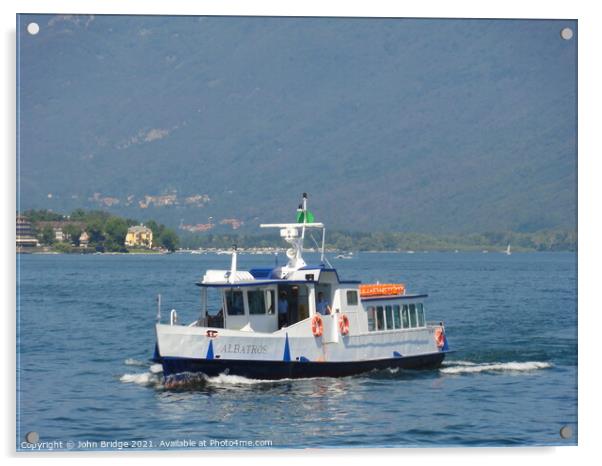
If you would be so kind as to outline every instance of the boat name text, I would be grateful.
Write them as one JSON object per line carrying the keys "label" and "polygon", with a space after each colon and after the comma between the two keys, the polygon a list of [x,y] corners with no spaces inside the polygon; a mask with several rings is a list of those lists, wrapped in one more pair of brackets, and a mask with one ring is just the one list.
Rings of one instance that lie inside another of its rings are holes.
{"label": "boat name text", "polygon": [[267,353],[267,345],[245,344],[236,344],[228,343],[223,345],[221,349],[222,354],[223,353],[251,354],[263,354]]}

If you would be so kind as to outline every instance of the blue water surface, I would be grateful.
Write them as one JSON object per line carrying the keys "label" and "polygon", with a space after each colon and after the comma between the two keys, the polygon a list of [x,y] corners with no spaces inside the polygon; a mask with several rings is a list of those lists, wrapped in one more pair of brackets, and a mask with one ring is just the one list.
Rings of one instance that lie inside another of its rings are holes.
{"label": "blue water surface", "polygon": [[[18,257],[18,326],[17,449],[29,449],[22,442],[27,432],[38,432],[41,442],[64,442],[54,449],[155,448],[248,448],[570,445],[577,444],[577,310],[576,255],[572,253],[489,254],[475,253],[361,253],[351,260],[330,259],[342,278],[374,282],[404,282],[410,292],[428,292],[427,319],[445,322],[450,347],[456,350],[437,371],[382,371],[354,377],[263,382],[223,375],[176,391],[163,389],[158,368],[149,361],[153,351],[157,293],[162,294],[164,318],[171,308],[177,309],[181,322],[193,321],[199,314],[199,289],[194,284],[208,268],[229,268],[229,255],[22,255]],[[239,268],[272,265],[274,256],[239,255]],[[562,439],[558,431],[567,424],[573,430],[570,439]]]}

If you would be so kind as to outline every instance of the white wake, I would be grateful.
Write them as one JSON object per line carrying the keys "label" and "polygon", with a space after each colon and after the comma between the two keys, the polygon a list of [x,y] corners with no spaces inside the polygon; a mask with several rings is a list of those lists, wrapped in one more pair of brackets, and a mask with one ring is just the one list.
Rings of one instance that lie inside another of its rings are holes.
{"label": "white wake", "polygon": [[282,382],[287,382],[293,379],[280,379],[276,380],[258,379],[252,379],[241,376],[224,374],[219,374],[218,376],[208,377],[206,379],[207,383],[215,385],[247,385],[268,384],[272,384]]}
{"label": "white wake", "polygon": [[124,383],[131,383],[146,386],[160,387],[163,383],[162,368],[161,364],[151,364],[130,358],[124,360],[124,364],[130,366],[147,367],[149,371],[140,373],[127,373],[122,375],[119,380]]}
{"label": "white wake", "polygon": [[133,366],[148,366],[148,362],[146,362],[134,359],[135,358],[129,358],[124,361],[125,366],[126,365]]}
{"label": "white wake", "polygon": [[487,372],[529,372],[553,367],[553,364],[546,362],[535,361],[519,362],[509,362],[475,363],[467,361],[450,361],[440,369],[440,372],[447,374],[461,374]]}

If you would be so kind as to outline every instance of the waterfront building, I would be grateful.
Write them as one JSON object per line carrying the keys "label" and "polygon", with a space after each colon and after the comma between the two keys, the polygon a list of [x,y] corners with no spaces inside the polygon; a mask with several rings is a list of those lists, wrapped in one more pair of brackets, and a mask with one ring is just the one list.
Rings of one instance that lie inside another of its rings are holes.
{"label": "waterfront building", "polygon": [[86,231],[83,231],[80,236],[79,238],[79,242],[80,246],[81,247],[85,249],[88,247],[89,241],[89,236]]}
{"label": "waterfront building", "polygon": [[63,231],[62,228],[58,227],[59,228],[53,228],[53,229],[55,236],[55,240],[59,242],[62,242],[66,240],[67,236]]}
{"label": "waterfront building", "polygon": [[152,246],[153,235],[151,229],[143,225],[136,226],[129,227],[125,240],[125,246],[130,247],[142,247],[151,248]]}
{"label": "waterfront building", "polygon": [[16,222],[16,244],[17,248],[30,247],[35,247],[39,246],[38,240],[35,237],[31,223],[29,222],[27,218],[19,215],[17,215]]}

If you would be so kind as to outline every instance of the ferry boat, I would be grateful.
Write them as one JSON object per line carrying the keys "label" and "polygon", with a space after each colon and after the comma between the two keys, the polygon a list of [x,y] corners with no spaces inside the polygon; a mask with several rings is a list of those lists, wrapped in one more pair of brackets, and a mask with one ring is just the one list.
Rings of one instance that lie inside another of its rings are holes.
{"label": "ferry boat", "polygon": [[[450,351],[443,322],[427,322],[424,301],[428,295],[408,293],[403,284],[363,284],[359,281],[342,279],[336,269],[329,265],[324,253],[326,227],[316,221],[307,209],[307,196],[304,192],[296,223],[262,224],[261,228],[276,228],[289,246],[286,265],[242,271],[237,269],[237,251],[233,249],[229,270],[207,270],[199,282],[201,307],[199,318],[188,325],[179,324],[176,310],[171,310],[169,322],[161,323],[160,303],[156,326],[155,362],[162,364],[166,387],[193,374],[208,376],[227,374],[256,379],[274,379],[347,376],[387,368],[437,368]],[[303,241],[312,230],[321,230],[322,241],[320,264],[307,264],[303,257]]]}

